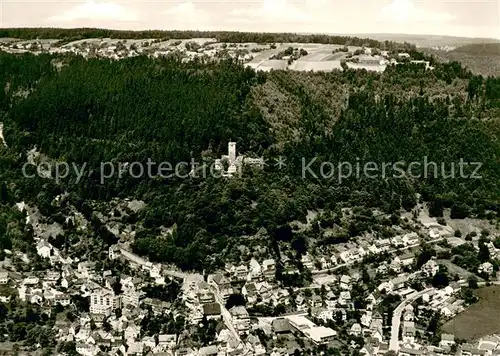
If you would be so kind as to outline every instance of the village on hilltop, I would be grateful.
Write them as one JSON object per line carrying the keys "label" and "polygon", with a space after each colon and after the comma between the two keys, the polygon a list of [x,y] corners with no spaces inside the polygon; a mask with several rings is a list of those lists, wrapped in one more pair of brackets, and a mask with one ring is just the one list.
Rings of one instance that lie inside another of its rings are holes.
{"label": "village on hilltop", "polygon": [[383,72],[388,65],[409,62],[423,65],[428,69],[432,69],[429,62],[415,59],[405,52],[392,52],[366,47],[308,43],[272,43],[268,44],[252,43],[231,43],[219,42],[215,39],[209,38],[195,38],[188,40],[177,40],[173,39],[165,40],[156,39],[126,40],[104,38],[80,40],[66,43],[57,40],[45,39],[23,41],[12,39],[0,39],[0,50],[12,53],[29,53],[74,54],[79,55],[85,58],[108,58],[116,60],[144,55],[154,58],[173,56],[188,62],[195,59],[216,60],[233,58],[258,71],[266,71],[284,69],[300,71],[314,71],[325,72],[346,69],[364,69],[370,71]]}

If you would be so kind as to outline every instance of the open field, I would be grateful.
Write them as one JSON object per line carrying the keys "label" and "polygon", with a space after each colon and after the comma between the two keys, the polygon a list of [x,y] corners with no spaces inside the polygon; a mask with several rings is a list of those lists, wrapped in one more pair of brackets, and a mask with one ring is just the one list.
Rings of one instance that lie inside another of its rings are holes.
{"label": "open field", "polygon": [[339,61],[306,61],[304,60],[302,61],[298,60],[288,67],[292,70],[303,71],[331,71],[335,69],[341,70],[342,68]]}
{"label": "open field", "polygon": [[492,286],[478,289],[476,292],[480,299],[478,302],[445,324],[442,328],[443,332],[454,334],[456,338],[471,340],[475,340],[483,336],[500,332],[500,286]]}
{"label": "open field", "polygon": [[[283,43],[277,45],[276,49],[269,49],[256,53],[252,53],[253,59],[247,65],[255,69],[267,71],[274,69],[288,69],[300,71],[324,71],[328,72],[337,69],[342,69],[340,61],[346,57],[346,53],[343,52],[333,53],[334,50],[343,46],[337,45],[306,43]],[[289,47],[304,49],[309,53],[305,56],[300,57],[289,66],[285,61],[269,60],[268,58],[285,50]],[[369,66],[365,69],[383,71],[385,66]],[[353,52],[362,47],[348,46],[349,51]],[[352,65],[356,68],[362,65]]]}

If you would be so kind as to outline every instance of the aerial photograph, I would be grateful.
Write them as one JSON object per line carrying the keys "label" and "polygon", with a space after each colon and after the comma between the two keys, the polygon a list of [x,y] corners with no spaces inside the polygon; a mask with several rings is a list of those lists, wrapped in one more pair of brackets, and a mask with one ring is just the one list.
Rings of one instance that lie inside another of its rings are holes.
{"label": "aerial photograph", "polygon": [[500,354],[500,1],[489,0],[0,0],[0,356],[499,356]]}

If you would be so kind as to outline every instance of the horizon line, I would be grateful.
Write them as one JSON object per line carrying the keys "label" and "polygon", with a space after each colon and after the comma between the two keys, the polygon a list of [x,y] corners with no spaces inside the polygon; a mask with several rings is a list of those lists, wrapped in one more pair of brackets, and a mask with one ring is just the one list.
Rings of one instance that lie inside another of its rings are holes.
{"label": "horizon line", "polygon": [[79,27],[65,27],[43,26],[18,26],[14,27],[0,27],[0,30],[31,29],[50,29],[73,30],[80,30],[84,29],[93,30],[104,30],[122,32],[151,32],[155,31],[164,32],[211,32],[215,33],[220,32],[249,33],[287,34],[306,35],[319,35],[334,36],[357,37],[362,36],[365,38],[370,38],[370,36],[407,36],[426,37],[430,36],[435,37],[455,38],[457,39],[462,38],[480,40],[491,40],[500,42],[500,37],[486,37],[464,36],[457,36],[437,34],[432,34],[392,32],[376,32],[372,33],[360,32],[359,33],[355,32],[337,33],[333,32],[303,32],[283,31],[279,32],[267,31],[253,31],[231,30],[208,30],[192,29],[188,30],[172,29],[121,29],[109,27],[87,27],[83,26]]}

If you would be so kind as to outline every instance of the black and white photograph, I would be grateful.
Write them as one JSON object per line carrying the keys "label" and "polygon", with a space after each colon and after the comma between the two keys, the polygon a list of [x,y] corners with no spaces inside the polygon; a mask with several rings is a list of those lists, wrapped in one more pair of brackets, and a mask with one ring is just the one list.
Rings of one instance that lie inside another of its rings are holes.
{"label": "black and white photograph", "polygon": [[0,0],[0,356],[500,356],[500,163],[500,2],[496,0]]}

